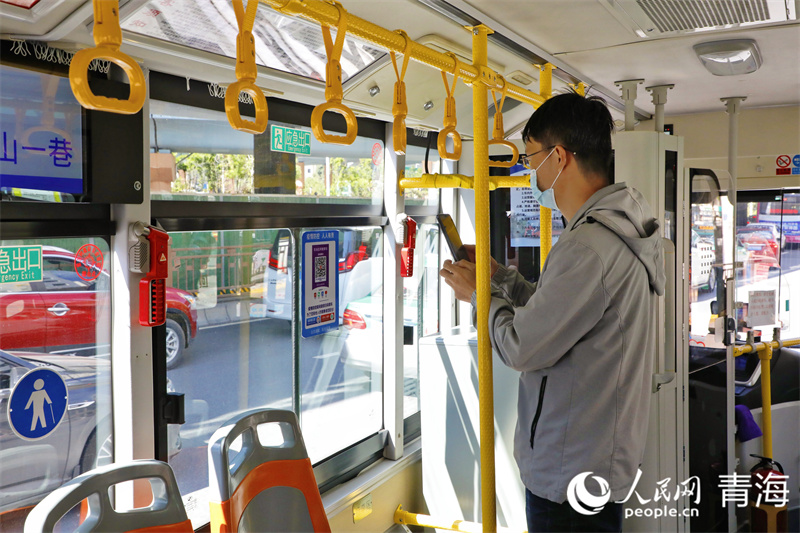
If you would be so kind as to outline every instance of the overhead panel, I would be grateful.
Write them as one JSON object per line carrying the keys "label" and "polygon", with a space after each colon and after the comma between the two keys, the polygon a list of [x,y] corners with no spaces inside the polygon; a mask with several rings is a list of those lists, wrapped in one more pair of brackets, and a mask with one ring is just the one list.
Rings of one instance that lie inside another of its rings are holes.
{"label": "overhead panel", "polygon": [[[231,0],[161,0],[148,3],[125,18],[121,25],[122,29],[129,32],[232,58],[236,58],[236,42],[238,27]],[[318,80],[323,80],[327,60],[320,26],[302,19],[282,15],[262,4],[258,9],[253,31],[256,42],[256,63],[262,66]],[[341,60],[343,82],[385,55],[385,51],[347,35]]]}
{"label": "overhead panel", "polygon": [[597,0],[603,5],[621,22],[641,37],[656,37],[678,35],[703,31],[718,30],[778,23],[797,20],[797,0],[620,0]]}

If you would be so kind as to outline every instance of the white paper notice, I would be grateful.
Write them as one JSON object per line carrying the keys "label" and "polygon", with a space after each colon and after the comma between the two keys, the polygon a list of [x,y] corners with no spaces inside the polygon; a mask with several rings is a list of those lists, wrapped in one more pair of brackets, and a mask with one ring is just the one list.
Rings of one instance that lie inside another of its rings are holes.
{"label": "white paper notice", "polygon": [[775,290],[769,290],[765,291],[749,291],[748,314],[748,325],[752,327],[771,325],[776,323],[776,313],[777,299]]}

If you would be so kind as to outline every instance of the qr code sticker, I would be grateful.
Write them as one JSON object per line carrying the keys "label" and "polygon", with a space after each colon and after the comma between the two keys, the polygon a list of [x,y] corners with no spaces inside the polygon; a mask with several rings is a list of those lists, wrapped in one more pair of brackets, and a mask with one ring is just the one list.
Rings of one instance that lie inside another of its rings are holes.
{"label": "qr code sticker", "polygon": [[314,279],[316,283],[325,282],[327,278],[327,256],[319,256],[314,258]]}

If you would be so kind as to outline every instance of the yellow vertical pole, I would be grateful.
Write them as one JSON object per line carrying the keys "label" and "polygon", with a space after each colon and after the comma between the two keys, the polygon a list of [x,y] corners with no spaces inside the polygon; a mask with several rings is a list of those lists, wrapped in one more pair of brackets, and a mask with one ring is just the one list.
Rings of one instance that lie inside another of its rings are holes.
{"label": "yellow vertical pole", "polygon": [[771,371],[770,367],[773,349],[771,343],[767,342],[765,348],[758,353],[761,364],[761,380],[762,402],[763,440],[763,457],[773,458],[771,408]]}
{"label": "yellow vertical pole", "polygon": [[[544,264],[552,246],[552,209],[540,205],[540,270],[544,268]],[[552,72],[553,66],[547,63],[540,68],[540,96],[548,100],[552,95]]]}
{"label": "yellow vertical pole", "polygon": [[488,329],[490,298],[490,271],[489,212],[488,95],[487,82],[481,74],[485,73],[488,60],[487,37],[491,30],[483,25],[472,28],[473,65],[478,71],[478,76],[472,86],[473,91],[474,185],[476,231],[477,311],[480,423],[481,489],[481,501],[483,532],[496,532],[496,499],[495,476],[493,383],[492,352]]}

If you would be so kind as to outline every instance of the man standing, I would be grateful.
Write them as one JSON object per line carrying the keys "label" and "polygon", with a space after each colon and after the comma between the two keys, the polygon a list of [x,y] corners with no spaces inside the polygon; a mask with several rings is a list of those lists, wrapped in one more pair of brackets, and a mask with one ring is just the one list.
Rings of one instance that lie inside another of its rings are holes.
{"label": "man standing", "polygon": [[[517,272],[493,262],[489,333],[493,348],[505,365],[521,372],[518,402],[518,421],[514,438],[515,457],[525,486],[528,531],[622,531],[622,504],[614,503],[627,496],[643,457],[648,423],[651,378],[656,324],[651,321],[656,295],[663,295],[665,282],[660,228],[642,194],[623,183],[611,185],[611,135],[614,123],[603,101],[568,93],[548,99],[532,116],[523,131],[527,154],[521,160],[531,171],[531,188],[541,205],[559,210],[569,222],[547,259],[537,284],[530,284]],[[585,471],[606,480],[609,487],[586,487],[609,502],[596,515],[577,512],[567,501],[569,483]],[[459,299],[471,302],[476,321],[475,264],[466,261],[446,262],[440,273]]]}

